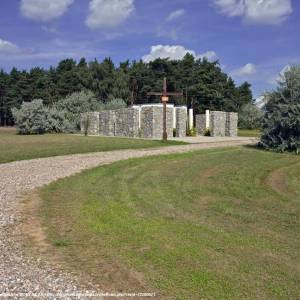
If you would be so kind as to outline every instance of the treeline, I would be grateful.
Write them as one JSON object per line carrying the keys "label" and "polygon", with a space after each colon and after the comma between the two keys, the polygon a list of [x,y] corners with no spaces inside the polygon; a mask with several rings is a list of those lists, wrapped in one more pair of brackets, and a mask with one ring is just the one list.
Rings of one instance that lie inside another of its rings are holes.
{"label": "treeline", "polygon": [[202,112],[206,109],[216,110],[239,111],[245,104],[253,102],[250,84],[246,82],[239,86],[226,74],[221,69],[218,61],[210,63],[207,59],[197,60],[188,53],[182,60],[174,61],[166,59],[158,59],[148,64],[142,61],[122,62],[117,68],[109,57],[100,62],[96,60],[88,62],[83,58],[77,63],[74,59],[67,59],[60,61],[56,67],[51,67],[47,70],[37,67],[27,71],[19,71],[14,67],[9,74],[0,69],[0,125],[13,125],[12,109],[20,107],[23,102],[30,102],[34,99],[43,99],[44,104],[51,106],[72,93],[84,90],[90,90],[95,94],[99,102],[105,103],[115,99],[122,99],[129,105],[150,102],[157,102],[158,98],[146,96],[148,91],[162,91],[162,80],[165,75],[168,79],[168,90],[171,92],[175,91],[184,93],[184,97],[171,99],[175,104],[185,104],[193,108],[198,112]]}

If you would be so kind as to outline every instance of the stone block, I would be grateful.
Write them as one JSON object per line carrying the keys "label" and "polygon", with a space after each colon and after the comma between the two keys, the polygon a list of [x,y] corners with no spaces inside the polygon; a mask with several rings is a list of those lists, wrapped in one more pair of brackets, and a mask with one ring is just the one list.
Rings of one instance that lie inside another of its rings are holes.
{"label": "stone block", "polygon": [[85,126],[84,121],[87,116],[88,120],[88,129],[87,131],[88,135],[99,135],[99,112],[88,112],[83,114],[82,113],[81,122],[81,133],[84,134],[85,132]]}
{"label": "stone block", "polygon": [[[143,106],[141,110],[141,137],[146,138],[162,139],[163,129],[163,106]],[[173,137],[173,107],[167,107],[167,111],[166,126],[168,137]]]}
{"label": "stone block", "polygon": [[200,115],[196,115],[196,126],[197,134],[203,136],[204,136],[206,128],[206,115],[204,114],[198,114]]}
{"label": "stone block", "polygon": [[226,115],[226,126],[225,135],[228,136],[233,137],[237,136],[238,132],[237,133],[238,119],[238,114],[233,112],[227,112]]}
{"label": "stone block", "polygon": [[210,116],[210,135],[213,136],[225,136],[226,118],[226,112],[218,111],[211,111]]}
{"label": "stone block", "polygon": [[187,111],[186,107],[175,107],[176,115],[176,137],[184,137],[186,136],[187,122]]}

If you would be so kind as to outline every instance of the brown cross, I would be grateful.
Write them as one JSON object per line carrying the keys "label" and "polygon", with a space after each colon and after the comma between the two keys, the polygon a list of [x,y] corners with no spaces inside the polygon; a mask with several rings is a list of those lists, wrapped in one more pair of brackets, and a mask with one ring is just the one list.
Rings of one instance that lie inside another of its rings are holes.
{"label": "brown cross", "polygon": [[183,93],[173,93],[167,92],[167,79],[168,78],[164,77],[163,84],[163,92],[150,92],[146,94],[149,96],[161,96],[161,100],[163,104],[163,140],[166,141],[167,139],[166,120],[166,114],[167,108],[166,104],[169,100],[169,96],[183,96]]}

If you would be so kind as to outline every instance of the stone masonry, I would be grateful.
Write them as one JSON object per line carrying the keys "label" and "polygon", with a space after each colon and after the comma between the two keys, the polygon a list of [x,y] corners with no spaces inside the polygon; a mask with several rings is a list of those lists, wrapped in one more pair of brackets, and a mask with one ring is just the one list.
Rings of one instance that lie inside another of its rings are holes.
{"label": "stone masonry", "polygon": [[128,137],[138,137],[139,135],[139,112],[137,109],[133,108],[127,108],[129,109],[124,108],[126,109],[120,109],[115,111],[115,136]]}
{"label": "stone masonry", "polygon": [[[93,135],[115,136],[126,137],[136,137],[158,139],[162,139],[163,125],[163,106],[160,104],[149,104],[147,105],[135,106],[127,108],[115,110],[96,112],[87,113],[89,117],[90,121],[88,132],[88,134]],[[171,104],[167,104],[167,131],[168,137],[173,137],[173,128],[176,128],[177,136],[182,137],[186,136],[187,111],[186,107],[175,107]],[[84,122],[82,117],[81,128],[82,134],[84,131]]]}
{"label": "stone masonry", "polygon": [[204,136],[205,135],[206,127],[206,115],[204,114],[197,114],[195,120],[196,118],[196,124],[197,134],[200,135]]}
{"label": "stone masonry", "polygon": [[88,128],[87,133],[90,135],[97,135],[99,132],[99,113],[97,112],[89,112],[84,114],[84,118],[82,118],[81,123],[81,133],[84,134],[85,132],[85,127],[84,120],[87,116],[88,120]]}
{"label": "stone masonry", "polygon": [[209,122],[210,126],[206,129],[206,115],[204,114],[200,115],[196,115],[196,125],[197,131],[199,135],[204,135],[206,130],[207,129],[211,130],[210,131],[210,135],[213,136],[237,136],[237,132],[238,114],[233,112],[211,111],[209,115]]}
{"label": "stone masonry", "polygon": [[237,136],[238,117],[238,114],[233,112],[227,112],[226,115],[226,130],[225,135],[228,136]]}
{"label": "stone masonry", "polygon": [[176,112],[176,137],[184,137],[186,136],[187,120],[187,108],[185,107],[177,107],[175,108]]}
{"label": "stone masonry", "polygon": [[218,111],[211,111],[210,114],[210,132],[211,136],[225,136],[226,118],[226,112]]}
{"label": "stone masonry", "polygon": [[[153,106],[149,105],[151,106],[146,106],[142,107],[141,112],[141,137],[146,138],[162,139],[163,127],[163,107],[161,106]],[[167,131],[168,137],[173,137],[173,108],[169,107],[167,107]]]}
{"label": "stone masonry", "polygon": [[99,112],[99,130],[97,135],[113,136],[130,137],[139,137],[138,110],[133,108],[128,108],[130,109],[125,108],[125,109],[112,110]]}

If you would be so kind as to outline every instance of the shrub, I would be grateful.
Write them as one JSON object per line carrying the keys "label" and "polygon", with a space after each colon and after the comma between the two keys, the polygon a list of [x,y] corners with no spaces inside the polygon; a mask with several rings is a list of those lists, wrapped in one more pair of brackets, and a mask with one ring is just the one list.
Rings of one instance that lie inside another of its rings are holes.
{"label": "shrub", "polygon": [[211,136],[211,134],[210,129],[206,128],[204,134],[204,136]]}
{"label": "shrub", "polygon": [[245,104],[241,109],[239,113],[239,128],[246,129],[257,129],[261,127],[263,113],[262,112],[256,105],[252,104]]}
{"label": "shrub", "polygon": [[76,92],[57,102],[55,108],[59,111],[64,112],[64,119],[68,120],[68,132],[75,132],[80,130],[80,125],[81,117],[82,113],[93,111],[99,111],[103,109],[103,104],[99,103],[95,96],[93,92],[89,91],[82,91],[80,92]]}
{"label": "shrub", "polygon": [[46,132],[49,126],[48,122],[47,113],[47,108],[43,104],[43,100],[39,99],[36,99],[31,102],[23,102],[20,109],[13,109],[13,115],[15,122],[17,126],[17,130],[19,134],[42,134]]}
{"label": "shrub", "polygon": [[103,109],[101,106],[101,109],[106,110],[114,110],[124,108],[128,107],[127,106],[126,102],[122,99],[114,99],[110,101],[105,103]]}
{"label": "shrub", "polygon": [[197,136],[197,129],[193,127],[193,128],[187,130],[187,136],[189,136],[193,137]]}
{"label": "shrub", "polygon": [[295,151],[299,154],[300,144],[300,66],[293,66],[283,74],[278,84],[278,89],[268,94],[269,100],[265,107],[265,114],[264,114],[262,127],[263,131],[260,143],[260,145],[268,149],[272,149],[276,151]]}

